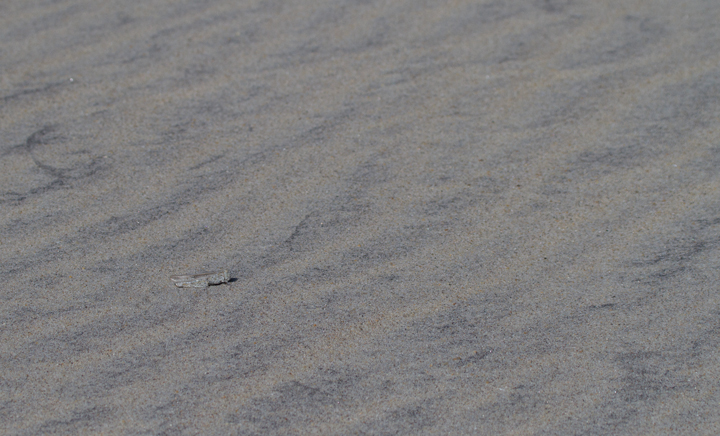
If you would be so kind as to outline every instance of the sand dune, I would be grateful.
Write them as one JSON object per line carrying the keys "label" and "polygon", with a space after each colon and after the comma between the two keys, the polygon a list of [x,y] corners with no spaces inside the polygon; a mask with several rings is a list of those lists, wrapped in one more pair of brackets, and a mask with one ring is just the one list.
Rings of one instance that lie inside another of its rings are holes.
{"label": "sand dune", "polygon": [[[151,1],[145,2],[5,0],[0,11],[0,434],[720,434],[720,196],[720,3],[709,1],[339,1]],[[169,276],[227,269],[231,282],[205,288],[176,288]]]}

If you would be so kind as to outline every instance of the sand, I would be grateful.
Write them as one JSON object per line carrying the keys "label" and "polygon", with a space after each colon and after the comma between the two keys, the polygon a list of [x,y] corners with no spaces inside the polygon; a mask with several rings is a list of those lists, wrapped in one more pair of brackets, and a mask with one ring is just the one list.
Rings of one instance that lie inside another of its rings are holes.
{"label": "sand", "polygon": [[[720,434],[720,30],[720,2],[697,0],[327,1],[175,1],[3,0],[0,9],[0,434],[14,435],[57,434],[159,435],[346,434],[603,434]],[[206,288],[175,288],[169,276],[228,269],[231,282]]]}

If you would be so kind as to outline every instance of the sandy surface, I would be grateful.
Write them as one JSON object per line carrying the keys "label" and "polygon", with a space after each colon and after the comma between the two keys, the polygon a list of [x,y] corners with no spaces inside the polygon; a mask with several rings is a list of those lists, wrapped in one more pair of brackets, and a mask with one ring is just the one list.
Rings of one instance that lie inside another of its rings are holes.
{"label": "sandy surface", "polygon": [[[720,26],[720,2],[709,0],[309,1],[178,1],[2,0],[0,8],[0,434],[12,435],[59,434],[553,434],[720,434]],[[228,268],[233,282],[204,289],[176,289],[168,276]]]}

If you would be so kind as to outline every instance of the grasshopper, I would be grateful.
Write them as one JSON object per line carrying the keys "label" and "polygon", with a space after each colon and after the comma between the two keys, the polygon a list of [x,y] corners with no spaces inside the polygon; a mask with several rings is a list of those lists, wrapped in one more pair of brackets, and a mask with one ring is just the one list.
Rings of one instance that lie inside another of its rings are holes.
{"label": "grasshopper", "polygon": [[226,283],[230,280],[229,274],[227,270],[219,271],[188,275],[172,275],[170,278],[177,287],[187,287],[204,288],[210,285],[216,285]]}

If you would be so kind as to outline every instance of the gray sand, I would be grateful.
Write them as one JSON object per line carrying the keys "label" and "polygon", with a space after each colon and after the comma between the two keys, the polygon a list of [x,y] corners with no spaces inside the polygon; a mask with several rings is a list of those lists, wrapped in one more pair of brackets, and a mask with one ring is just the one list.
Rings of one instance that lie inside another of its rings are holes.
{"label": "gray sand", "polygon": [[[12,435],[59,434],[549,434],[720,434],[720,2],[713,0],[496,0],[441,2],[397,1],[2,0],[0,10],[0,434]],[[175,288],[170,275],[229,269],[232,282],[203,289]]]}

